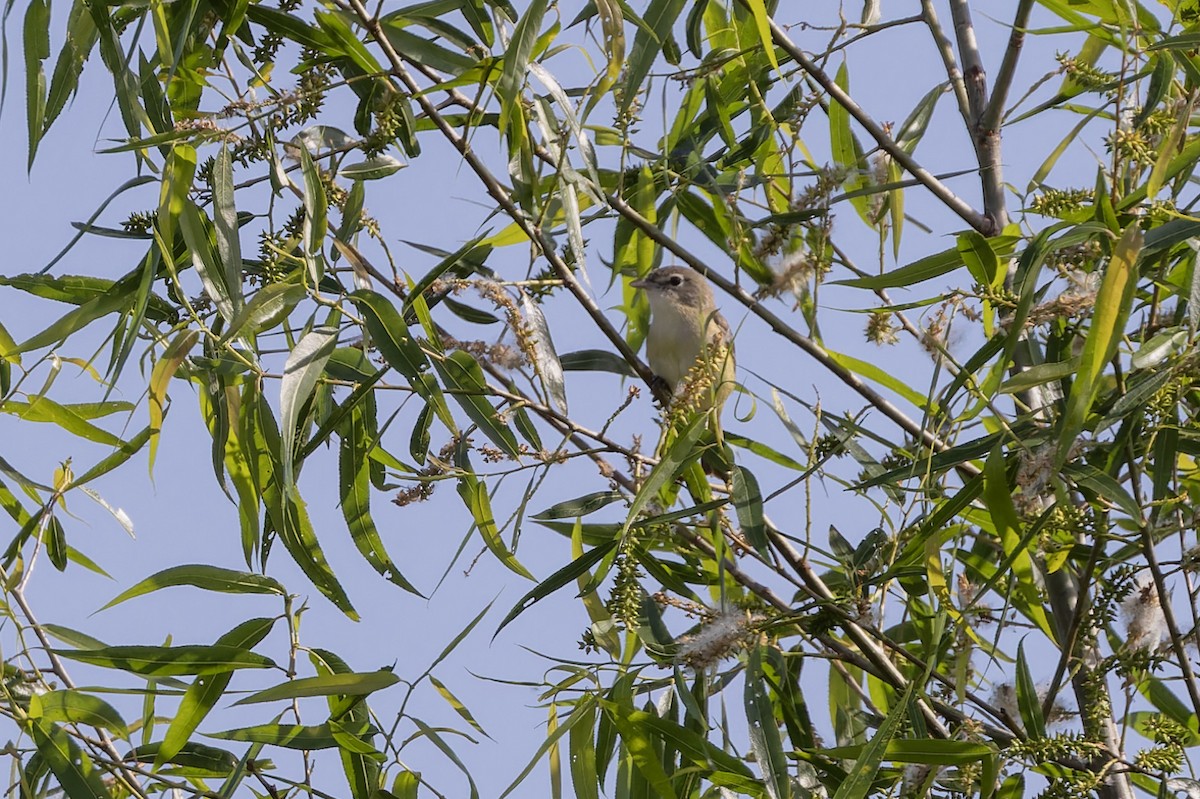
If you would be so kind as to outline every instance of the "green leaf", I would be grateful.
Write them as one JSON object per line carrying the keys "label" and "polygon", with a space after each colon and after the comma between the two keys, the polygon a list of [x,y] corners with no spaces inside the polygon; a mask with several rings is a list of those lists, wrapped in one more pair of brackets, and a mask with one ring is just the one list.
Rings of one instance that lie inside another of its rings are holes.
{"label": "green leaf", "polygon": [[1051,636],[1051,629],[1044,610],[1038,585],[1040,581],[1034,572],[1033,563],[1029,548],[1029,535],[1022,536],[1023,528],[1014,503],[1012,489],[1008,483],[1002,446],[998,443],[988,457],[984,466],[983,499],[1004,552],[1006,563],[1010,563],[1015,582],[1012,594],[1012,602],[1027,616],[1037,623],[1041,629]]}
{"label": "green leaf", "polygon": [[169,384],[199,338],[199,330],[187,329],[180,331],[153,366],[147,388],[149,404],[148,411],[151,435],[148,463],[152,473],[168,403],[167,391]]}
{"label": "green leaf", "polygon": [[337,345],[338,329],[330,327],[319,327],[310,331],[297,342],[286,361],[280,385],[280,405],[282,489],[291,494],[295,489],[294,460],[297,430],[302,407],[312,394],[318,380],[324,373],[326,364]]}
{"label": "green leaf", "polygon": [[176,268],[174,244],[181,216],[187,207],[195,207],[189,198],[195,175],[197,154],[195,148],[187,144],[175,144],[169,151],[161,184],[159,206],[157,210],[155,231],[162,259],[170,268]]}
{"label": "green leaf", "polygon": [[46,518],[46,522],[40,530],[40,539],[45,543],[47,555],[52,565],[60,572],[65,571],[68,564],[68,546],[66,541],[65,532],[60,520],[55,516],[51,515]]}
{"label": "green leaf", "polygon": [[756,796],[762,796],[762,786],[754,777],[753,773],[740,758],[725,751],[694,730],[652,713],[636,710],[618,702],[602,701],[601,706],[609,717],[619,717],[628,725],[639,727],[652,734],[663,743],[674,747],[685,761],[702,770],[715,784],[727,787],[738,792]]}
{"label": "green leaf", "polygon": [[493,641],[507,625],[530,607],[570,583],[575,581],[577,577],[585,573],[614,549],[618,542],[613,540],[595,547],[580,557],[576,558],[553,574],[530,591],[518,601],[504,618],[492,635]]}
{"label": "green leaf", "polygon": [[925,94],[899,128],[895,135],[896,142],[905,152],[912,154],[925,133],[931,120],[939,100],[951,87],[950,82],[942,82]]}
{"label": "green leaf", "polygon": [[226,266],[221,261],[216,246],[216,233],[213,225],[202,210],[186,198],[181,205],[178,220],[181,232],[191,254],[192,263],[201,279],[202,285],[223,319],[228,323],[234,319],[240,307],[235,305],[233,297],[241,288],[239,268],[234,283],[230,284]]}
{"label": "green leaf", "polygon": [[458,457],[458,466],[461,471],[457,485],[459,495],[472,516],[486,546],[499,561],[516,574],[536,582],[536,578],[521,564],[505,544],[497,527],[491,505],[486,485],[477,478],[464,452]]}
{"label": "green leaf", "polygon": [[430,740],[463,774],[468,781],[470,799],[478,799],[479,795],[477,787],[471,773],[456,753],[453,748],[448,745],[436,729],[430,727],[418,718],[412,717],[412,722],[418,729],[420,734]]}
{"label": "green leaf", "polygon": [[[910,387],[906,381],[892,371],[852,356],[830,350],[827,350],[828,357],[846,369],[892,391],[917,408],[926,409],[929,405],[930,400],[925,394]],[[935,404],[932,409],[937,409]]]}
{"label": "green leaf", "polygon": [[[337,719],[340,725],[336,732],[341,744],[339,754],[353,799],[373,799],[380,784],[380,753],[375,749],[373,731],[355,737],[347,731],[346,725],[357,725],[370,720],[371,712],[366,700],[356,695],[328,695],[326,701],[331,719]],[[348,664],[334,653],[323,649],[311,649],[310,658],[319,676],[328,677],[354,674]]]}
{"label": "green leaf", "polygon": [[304,185],[304,203],[305,213],[302,230],[303,251],[312,287],[319,285],[325,273],[325,261],[323,251],[324,240],[327,230],[327,200],[320,174],[306,146],[300,146],[300,156]]}
{"label": "green leaf", "polygon": [[1045,738],[1045,723],[1036,686],[1034,682],[1025,655],[1023,638],[1018,646],[1016,665],[1016,684],[1015,689],[1019,712],[1026,732],[1034,741]]}
{"label": "green leaf", "polygon": [[295,750],[308,751],[336,748],[340,747],[339,734],[358,736],[379,733],[374,726],[366,722],[354,724],[343,724],[337,732],[330,723],[309,726],[277,724],[266,724],[211,733],[207,736],[220,739],[273,745]]}
{"label": "green leaf", "polygon": [[[399,26],[399,21],[390,14],[384,16],[381,20],[384,36],[397,52],[422,64],[454,76],[462,75],[478,65],[476,59],[442,46],[427,38],[415,34]],[[410,156],[415,155],[411,150],[406,150]]]}
{"label": "green leaf", "polygon": [[233,181],[232,161],[230,151],[226,144],[222,144],[214,162],[211,179],[214,223],[217,251],[220,263],[224,269],[224,282],[231,302],[233,315],[228,321],[237,317],[243,307],[242,282],[243,267],[239,236],[238,217],[234,200],[235,187]]}
{"label": "green leaf", "polygon": [[[926,739],[893,739],[887,745],[883,759],[892,762],[952,766],[961,766],[976,763],[995,754],[995,750],[988,744],[970,741]],[[818,750],[821,755],[838,759],[856,759],[861,758],[865,745]]]}
{"label": "green leaf", "polygon": [[453,652],[467,637],[482,620],[490,610],[496,599],[493,599],[448,643],[434,660],[429,665],[426,669],[426,673],[432,673],[435,667]]}
{"label": "green leaf", "polygon": [[401,572],[389,554],[373,520],[370,509],[371,466],[370,454],[376,443],[373,401],[356,404],[342,425],[339,449],[339,486],[340,506],[352,539],[359,552],[375,571],[397,586],[418,596],[423,596]]}
{"label": "green leaf", "polygon": [[561,355],[560,362],[564,371],[601,371],[636,378],[637,374],[631,365],[617,354],[609,350],[581,350]]}
{"label": "green leaf", "polygon": [[399,772],[394,779],[391,792],[396,799],[418,799],[418,790],[420,783],[420,778],[419,774],[406,769]]}
{"label": "green leaf", "polygon": [[[155,762],[159,765],[169,762],[177,762],[180,753],[189,753],[198,756],[204,753],[189,749],[202,745],[189,743],[188,739],[222,698],[235,672],[228,670],[208,675],[203,679],[197,679],[188,686],[171,721],[160,747],[154,752]],[[257,645],[270,633],[276,620],[269,618],[258,618],[243,622],[217,639],[216,645],[250,649]]]}
{"label": "green leaf", "polygon": [[[875,276],[834,281],[832,284],[872,290],[905,287],[939,277],[964,265],[961,252],[955,247],[920,259],[903,267]],[[993,251],[999,258],[1006,258],[1013,254],[1016,243],[1021,240],[1019,236],[1009,235],[999,235],[988,240]]]}
{"label": "green leaf", "polygon": [[[771,799],[791,799],[791,782],[788,762],[783,752],[782,742],[764,677],[762,664],[763,646],[757,646],[750,651],[746,669],[744,693],[744,702],[751,746],[764,777],[768,795]],[[845,799],[839,790],[837,799]]]}
{"label": "green leaf", "polygon": [[1042,363],[1019,372],[1010,379],[1001,384],[999,392],[1003,394],[1018,393],[1049,382],[1059,381],[1065,378],[1072,377],[1077,373],[1079,366],[1079,358],[1072,358],[1066,361]]}
{"label": "green leaf", "polygon": [[237,669],[277,668],[272,660],[243,648],[224,645],[187,645],[174,647],[160,646],[116,646],[84,650],[53,650],[59,656],[96,666],[119,669],[144,676],[206,675]]}
{"label": "green leaf", "polygon": [[109,314],[124,310],[132,303],[123,286],[120,293],[105,294],[87,302],[50,324],[47,328],[28,338],[15,349],[7,353],[11,356],[44,347],[57,346],[96,320]]}
{"label": "green leaf", "polygon": [[985,287],[998,288],[1003,282],[1006,272],[1001,267],[1001,263],[989,240],[974,230],[968,230],[958,235],[956,247],[964,263],[976,282]]}
{"label": "green leaf", "polygon": [[[65,302],[78,306],[107,295],[126,295],[131,276],[127,276],[118,281],[112,281],[105,277],[93,277],[86,275],[45,275],[26,272],[22,275],[0,276],[0,286],[8,286],[44,299]],[[149,301],[148,316],[156,322],[168,322],[174,324],[179,316],[168,302],[156,295],[151,295]]]}
{"label": "green leaf", "polygon": [[873,290],[911,286],[946,274],[962,266],[962,257],[958,250],[954,248],[927,256],[903,267],[874,276],[833,281],[830,284]]}
{"label": "green leaf", "polygon": [[151,440],[152,432],[148,426],[142,430],[117,450],[100,460],[84,472],[75,476],[72,482],[72,486],[83,486],[104,475],[126,462]]}
{"label": "green leaf", "polygon": [[291,680],[247,696],[237,701],[233,705],[254,704],[307,697],[324,696],[365,696],[387,688],[399,682],[400,678],[388,669],[373,672],[357,673],[339,673]]}
{"label": "green leaf", "polygon": [[238,765],[238,758],[232,753],[226,750],[197,743],[188,743],[167,757],[162,756],[166,749],[166,742],[145,744],[134,748],[126,755],[129,760],[141,762],[156,762],[176,766],[187,772],[189,776],[208,776],[221,777],[230,774]]}
{"label": "green leaf", "polygon": [[201,564],[189,564],[167,568],[141,581],[112,599],[99,610],[104,610],[133,598],[171,587],[190,586],[214,592],[237,594],[273,594],[286,597],[286,590],[282,584],[269,576]]}
{"label": "green leaf", "polygon": [[496,86],[497,98],[500,104],[500,116],[498,126],[501,132],[507,131],[513,109],[521,109],[521,96],[530,59],[539,36],[543,18],[548,6],[547,0],[532,0],[525,13],[516,24],[503,60],[503,68]]}
{"label": "green leaf", "polygon": [[128,740],[129,734],[128,727],[116,710],[106,702],[94,696],[75,690],[58,690],[39,694],[35,693],[29,699],[29,718],[45,722],[58,723],[76,723],[106,730],[121,739]]}
{"label": "green leaf", "polygon": [[770,17],[764,0],[747,0],[747,4],[754,18],[755,27],[761,40],[761,45],[773,69],[778,70],[779,66],[770,29]]}
{"label": "green leaf", "polygon": [[1136,221],[1126,229],[1115,247],[1104,273],[1104,277],[1097,295],[1090,326],[1080,359],[1080,367],[1071,389],[1061,423],[1055,468],[1060,470],[1070,456],[1070,451],[1086,423],[1086,416],[1100,387],[1100,379],[1107,365],[1115,353],[1122,336],[1136,290],[1138,257],[1145,239]]}
{"label": "green leaf", "polygon": [[466,706],[439,680],[431,674],[427,677],[435,689],[459,716],[469,723],[472,727],[482,734],[486,736],[486,732]]}
{"label": "green leaf", "polygon": [[600,491],[558,503],[530,517],[536,521],[545,521],[586,516],[614,502],[625,499],[625,495],[616,491]]}
{"label": "green leaf", "polygon": [[46,78],[43,63],[50,55],[50,40],[49,35],[50,13],[49,6],[42,0],[31,0],[26,10],[23,25],[23,45],[26,79],[26,106],[28,146],[27,169],[31,171],[38,147],[43,134],[46,105]]}
{"label": "green leaf", "polygon": [[625,79],[622,93],[621,114],[626,113],[641,90],[643,82],[671,34],[675,24],[685,4],[685,0],[650,0],[643,15],[644,25],[639,25],[626,65]]}
{"label": "green leaf", "polygon": [[334,13],[317,10],[314,15],[320,27],[361,71],[368,75],[378,75],[383,71],[382,67],[372,54],[351,29],[345,18]]}
{"label": "green leaf", "polygon": [[[96,402],[70,403],[59,406],[68,410],[80,418],[88,420],[105,417],[117,413],[131,413],[138,407],[126,401],[102,401]],[[17,400],[8,400],[3,403],[4,410],[22,416],[23,421],[51,421],[50,417],[45,417],[30,403]]]}
{"label": "green leaf", "polygon": [[595,735],[597,709],[594,702],[581,702],[572,715],[572,721],[568,731],[569,763],[572,785],[576,799],[600,799],[599,789],[600,779],[596,768]]}
{"label": "green leaf", "polygon": [[654,467],[646,478],[632,502],[619,536],[624,537],[648,503],[655,498],[662,487],[674,479],[683,465],[695,457],[694,447],[701,435],[707,430],[707,414],[697,414],[683,430],[679,431],[677,437],[661,460]]}
{"label": "green leaf", "polygon": [[456,433],[458,429],[439,387],[428,371],[430,364],[418,342],[410,335],[408,327],[400,313],[388,299],[374,292],[359,290],[350,295],[363,317],[364,322],[373,342],[389,365],[410,381],[411,387],[431,405],[438,417],[450,431]]}
{"label": "green leaf", "polygon": [[[311,581],[315,587],[350,618],[357,620],[358,614],[330,566],[320,545],[305,505],[293,492],[285,492],[273,484],[264,493],[263,497],[271,527],[277,532],[288,553]],[[276,461],[272,466],[272,470],[276,475],[282,470]],[[259,411],[262,416],[261,405]]]}
{"label": "green leaf", "polygon": [[624,746],[637,770],[649,784],[658,799],[675,799],[677,795],[673,785],[662,764],[651,728],[647,722],[649,714],[631,710],[623,705],[602,701],[602,706],[618,732]]}
{"label": "green leaf", "polygon": [[84,63],[98,40],[98,32],[89,7],[83,0],[75,0],[68,15],[66,36],[55,65],[46,99],[43,132],[48,131],[71,97],[77,93],[79,77],[82,72]]}
{"label": "green leaf", "polygon": [[43,396],[30,396],[28,403],[0,403],[0,411],[12,413],[25,421],[48,422],[55,424],[75,436],[103,445],[119,448],[125,447],[127,443],[111,433],[89,422],[69,407],[60,404]]}
{"label": "green leaf", "polygon": [[94,767],[91,760],[67,733],[59,725],[34,722],[27,727],[37,749],[37,753],[46,763],[68,799],[110,799],[111,795],[104,783],[101,772]]}
{"label": "green leaf", "polygon": [[500,418],[499,414],[486,398],[489,393],[482,369],[477,361],[467,351],[459,350],[442,359],[435,359],[434,365],[447,389],[451,390],[454,398],[483,433],[507,455],[515,460],[521,457],[520,445],[510,428]]}
{"label": "green leaf", "polygon": [[338,171],[340,176],[357,181],[377,180],[390,176],[406,166],[403,162],[392,156],[384,154],[371,158],[341,166]]}
{"label": "green leaf", "polygon": [[[850,196],[850,202],[864,222],[872,226],[870,202],[869,196],[857,192],[871,185],[867,176],[868,169],[863,158],[862,149],[852,131],[850,115],[846,108],[836,101],[830,101],[828,114],[833,162],[847,174],[843,184]],[[836,74],[835,81],[840,88],[849,93],[849,80],[847,64],[843,61]]]}
{"label": "green leaf", "polygon": [[863,748],[861,753],[834,794],[833,799],[864,799],[869,795],[873,781],[886,754],[888,746],[898,733],[913,699],[917,683],[913,680],[908,686],[903,695],[897,698],[887,716],[873,737]]}
{"label": "green leaf", "polygon": [[725,441],[732,446],[744,449],[776,464],[795,471],[806,472],[809,468],[797,461],[760,442],[738,435],[726,432]]}
{"label": "green leaf", "polygon": [[263,286],[244,306],[226,329],[222,337],[222,342],[227,342],[240,335],[252,336],[264,330],[270,329],[284,320],[308,293],[302,285],[280,282]]}
{"label": "green leaf", "polygon": [[766,531],[762,495],[756,478],[748,469],[735,465],[733,474],[731,498],[735,508],[741,533],[768,563],[771,557],[771,551]]}
{"label": "green leaf", "polygon": [[448,272],[459,278],[467,278],[475,274],[491,274],[485,265],[493,247],[479,244],[485,236],[477,236],[452,253],[407,242],[411,245],[435,254],[443,259],[412,286],[403,307],[403,314],[408,315],[418,299],[423,299],[427,291]]}

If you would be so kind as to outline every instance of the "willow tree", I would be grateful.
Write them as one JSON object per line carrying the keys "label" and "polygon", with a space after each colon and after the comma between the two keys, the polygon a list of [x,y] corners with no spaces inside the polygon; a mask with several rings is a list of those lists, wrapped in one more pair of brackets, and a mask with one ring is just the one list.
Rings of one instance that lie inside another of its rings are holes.
{"label": "willow tree", "polygon": [[[10,1],[24,70],[29,165],[50,128],[64,125],[83,70],[107,70],[120,134],[102,149],[129,169],[110,200],[145,209],[121,220],[105,203],[69,244],[101,254],[114,236],[142,242],[140,260],[126,274],[64,274],[60,264],[4,265],[5,308],[39,302],[42,329],[0,328],[0,409],[26,422],[51,422],[105,453],[47,476],[25,474],[20,450],[4,452],[0,490],[10,542],[3,554],[6,752],[21,795],[342,795],[368,797],[463,794],[411,756],[413,741],[430,741],[471,780],[474,745],[414,715],[406,696],[425,684],[449,690],[390,641],[352,663],[299,636],[300,596],[358,617],[352,594],[324,554],[353,542],[367,571],[395,585],[395,606],[418,601],[430,568],[381,531],[429,508],[466,507],[474,523],[450,534],[509,569],[523,599],[454,637],[492,633],[553,603],[576,605],[583,640],[519,641],[563,660],[534,676],[549,722],[511,788],[612,796],[1098,795],[1110,799],[1198,791],[1187,750],[1200,743],[1195,519],[1199,508],[1194,341],[1200,309],[1194,106],[1200,81],[1200,9],[1191,0],[1019,0],[1005,5],[925,0],[890,19],[871,1],[856,24],[830,9],[761,0],[434,1],[405,6],[349,0],[75,2],[64,21],[45,0]],[[211,434],[212,477],[237,507],[243,571],[191,559],[127,587],[114,601],[137,603],[166,586],[277,597],[277,618],[235,618],[217,641],[169,647],[131,637],[111,644],[40,621],[25,591],[36,560],[62,571],[92,568],[66,507],[102,475],[151,465],[172,418],[199,412]],[[724,418],[731,470],[702,469],[708,418],[688,396],[655,395],[661,426],[647,426],[658,381],[640,357],[649,307],[630,282],[667,263],[703,272],[737,329],[741,386]],[[396,201],[437,202],[436,186],[412,181],[412,167],[433,158],[479,216],[447,208],[439,228],[412,231]],[[60,396],[53,376],[67,363],[84,364],[104,380],[88,401]],[[560,541],[555,568],[531,573],[529,546]],[[304,500],[313,474],[339,486],[332,507]],[[256,723],[231,727],[224,708],[244,691]],[[290,559],[307,579],[284,587],[275,570]],[[342,770],[308,770],[318,749]],[[345,531],[312,521],[337,514]]]}

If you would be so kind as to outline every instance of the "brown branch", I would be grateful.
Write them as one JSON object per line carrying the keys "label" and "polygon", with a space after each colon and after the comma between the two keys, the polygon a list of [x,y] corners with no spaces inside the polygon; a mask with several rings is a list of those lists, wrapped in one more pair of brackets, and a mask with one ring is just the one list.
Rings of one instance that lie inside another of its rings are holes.
{"label": "brown branch", "polygon": [[994,235],[997,231],[992,220],[975,210],[921,165],[907,152],[876,122],[823,70],[812,59],[808,58],[790,38],[780,25],[772,19],[769,23],[773,40],[780,47],[835,101],[842,105],[846,110],[896,162],[918,180],[946,206],[976,230],[985,235]]}

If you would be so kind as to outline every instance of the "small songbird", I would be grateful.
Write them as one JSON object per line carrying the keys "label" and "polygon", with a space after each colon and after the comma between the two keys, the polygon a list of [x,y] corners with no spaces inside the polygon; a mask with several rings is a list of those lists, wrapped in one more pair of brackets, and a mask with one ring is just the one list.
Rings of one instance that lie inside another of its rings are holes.
{"label": "small songbird", "polygon": [[647,357],[651,370],[666,383],[675,402],[685,401],[697,410],[711,410],[716,440],[721,441],[719,417],[722,406],[734,387],[735,367],[732,336],[728,323],[716,307],[712,290],[707,280],[693,269],[677,266],[656,269],[643,278],[632,282],[631,286],[645,290],[650,304],[651,316],[647,337]]}

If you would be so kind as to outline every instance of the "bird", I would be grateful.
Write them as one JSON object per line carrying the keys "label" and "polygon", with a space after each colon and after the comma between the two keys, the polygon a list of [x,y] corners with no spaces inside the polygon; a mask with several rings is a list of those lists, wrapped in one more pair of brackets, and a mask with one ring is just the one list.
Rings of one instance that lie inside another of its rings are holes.
{"label": "bird", "polygon": [[647,357],[651,371],[665,383],[671,397],[669,410],[679,406],[692,410],[709,412],[713,430],[719,443],[723,444],[720,423],[720,412],[735,383],[736,369],[731,331],[727,321],[716,307],[712,288],[704,276],[687,267],[669,266],[653,270],[643,278],[632,281],[630,285],[645,292],[649,302],[651,315],[647,335]]}

